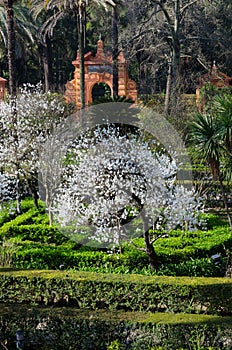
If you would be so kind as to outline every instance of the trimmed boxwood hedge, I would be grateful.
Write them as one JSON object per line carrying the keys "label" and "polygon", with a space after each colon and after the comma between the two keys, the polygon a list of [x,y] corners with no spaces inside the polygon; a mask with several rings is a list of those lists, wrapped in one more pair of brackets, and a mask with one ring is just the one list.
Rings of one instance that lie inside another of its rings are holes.
{"label": "trimmed boxwood hedge", "polygon": [[[58,269],[61,264],[67,269],[74,268],[87,271],[121,273],[137,273],[150,274],[148,256],[144,253],[137,250],[130,244],[124,244],[122,248],[123,254],[109,254],[90,247],[83,248],[80,244],[70,241],[55,227],[48,225],[48,218],[45,212],[43,204],[40,202],[39,209],[32,208],[33,203],[31,199],[25,199],[22,203],[22,207],[24,212],[13,219],[9,217],[9,222],[0,225],[0,266],[10,266],[18,268],[51,269]],[[232,245],[232,234],[229,226],[220,219],[214,215],[207,214],[208,231],[204,231],[184,232],[177,230],[170,232],[168,238],[158,240],[155,244],[155,249],[157,256],[157,268],[151,274],[180,276],[224,276],[229,257],[228,253],[231,249]],[[222,264],[217,265],[212,262],[211,255],[220,253],[222,257]],[[140,247],[144,247],[144,240],[141,238],[136,240],[136,245]]]}
{"label": "trimmed boxwood hedge", "polygon": [[55,271],[2,271],[0,274],[0,302],[13,303],[32,303],[44,305],[61,305],[76,306],[80,308],[121,310],[132,311],[151,311],[156,312],[160,311],[171,312],[199,313],[225,315],[232,315],[232,280],[224,278],[197,278],[131,275],[104,274],[85,272]]}
{"label": "trimmed boxwood hedge", "polygon": [[10,225],[10,223],[6,223],[0,230],[0,236],[5,239],[9,238],[16,237],[20,240],[21,239],[22,241],[29,240],[33,242],[48,243],[61,244],[68,241],[68,238],[63,235],[55,226],[51,226],[44,224],[36,224]]}
{"label": "trimmed boxwood hedge", "polygon": [[[224,276],[224,264],[214,264],[211,258],[192,259],[190,258],[178,263],[165,263],[159,264],[157,268],[152,272],[149,268],[149,263],[147,255],[143,252],[135,250],[127,250],[122,254],[111,254],[101,251],[93,251],[85,249],[88,247],[79,248],[78,245],[70,241],[64,244],[58,246],[54,244],[43,244],[39,242],[23,241],[18,239],[12,238],[8,242],[12,252],[12,265],[16,268],[33,269],[58,269],[60,265],[64,265],[66,269],[76,269],[88,271],[111,273],[140,273],[148,275],[196,276],[203,276],[207,277],[218,276]],[[7,253],[6,247],[0,248],[0,257]]]}
{"label": "trimmed boxwood hedge", "polygon": [[25,349],[50,350],[66,349],[73,350],[108,350],[112,349],[143,350],[162,350],[213,349],[219,349],[219,341],[224,349],[230,349],[232,345],[232,317],[223,317],[203,315],[195,315],[160,313],[124,312],[120,311],[112,312],[105,310],[81,310],[73,308],[41,308],[30,306],[8,306],[0,305],[0,342],[7,345],[7,349],[15,349],[15,332],[20,329],[24,332],[24,341]]}

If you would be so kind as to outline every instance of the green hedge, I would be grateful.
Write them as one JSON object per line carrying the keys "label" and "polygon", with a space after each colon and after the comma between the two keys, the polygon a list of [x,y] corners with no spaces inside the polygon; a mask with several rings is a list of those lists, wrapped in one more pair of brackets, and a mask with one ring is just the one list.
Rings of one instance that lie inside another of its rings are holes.
{"label": "green hedge", "polygon": [[86,251],[80,250],[76,247],[75,243],[69,242],[65,245],[59,246],[54,246],[38,244],[34,244],[31,242],[27,241],[25,242],[19,242],[15,244],[19,246],[17,252],[13,258],[13,265],[17,268],[27,268],[44,269],[48,268],[53,269],[58,269],[61,264],[65,266],[66,269],[75,268],[83,270],[83,269],[104,272],[110,271],[112,272],[117,270],[131,273],[136,267],[138,271],[148,265],[148,259],[145,253],[137,252],[130,252],[123,254],[110,254],[100,251]]}
{"label": "green hedge", "polygon": [[[76,268],[87,271],[125,273],[135,273],[150,274],[148,258],[146,254],[135,249],[132,245],[126,244],[123,247],[123,254],[107,254],[90,247],[81,247],[80,244],[70,241],[56,228],[47,224],[48,219],[41,203],[38,210],[31,208],[32,200],[25,200],[23,203],[23,209],[25,212],[9,222],[3,224],[0,228],[0,266],[13,266],[19,268],[52,269],[57,269],[62,264],[67,268]],[[208,227],[215,228],[207,231],[183,232],[179,230],[171,231],[168,238],[158,240],[155,244],[155,249],[157,256],[157,269],[152,273],[157,275],[190,276],[223,276],[225,273],[225,268],[227,260],[226,252],[230,251],[232,246],[232,233],[228,226],[220,226],[223,222],[214,215],[207,214]],[[222,256],[223,265],[214,265],[210,257],[219,252]],[[135,242],[139,247],[144,247],[144,239],[140,238]]]}
{"label": "green hedge", "polygon": [[[224,226],[220,227],[217,227],[212,230],[204,231],[183,232],[177,230],[170,232],[169,237],[165,239],[159,240],[156,243],[155,247],[160,263],[178,263],[193,258],[205,258],[217,253],[225,254],[225,250],[228,249],[230,250],[232,246],[232,232],[228,226]],[[143,240],[141,239],[136,242],[139,246],[143,246]]]}
{"label": "green hedge", "polygon": [[80,310],[73,308],[41,308],[30,306],[6,307],[0,305],[0,315],[1,319],[0,328],[0,342],[7,345],[7,349],[15,349],[15,332],[20,329],[24,332],[25,348],[35,348],[38,350],[61,350],[65,349],[74,350],[110,350],[114,349],[141,350],[175,350],[192,349],[196,350],[211,349],[219,349],[219,341],[224,349],[230,349],[232,345],[232,318],[202,315],[169,314],[169,313],[158,314],[135,312],[111,312],[103,310],[94,311],[92,310]]}
{"label": "green hedge", "polygon": [[45,305],[65,305],[76,306],[80,308],[99,309],[110,309],[132,311],[151,311],[155,312],[160,311],[171,312],[202,313],[224,315],[228,315],[232,314],[232,280],[224,278],[195,278],[167,277],[132,275],[100,274],[84,272],[50,271],[4,271],[0,273],[0,302],[23,303],[35,303]]}
{"label": "green hedge", "polygon": [[68,241],[68,237],[67,239],[61,232],[60,233],[56,227],[43,224],[14,225],[10,225],[10,223],[8,223],[4,225],[4,226],[0,231],[0,237],[4,237],[4,239],[9,238],[16,237],[16,236],[20,239],[25,240],[29,240],[34,242],[49,243],[61,244]]}
{"label": "green hedge", "polygon": [[[88,251],[85,247],[81,248],[74,242],[70,241],[60,246],[50,245],[46,245],[39,242],[12,240],[7,241],[16,247],[12,259],[12,265],[17,268],[52,269],[58,269],[61,264],[67,269],[74,268],[87,271],[118,273],[137,273],[159,275],[186,276],[196,276],[215,277],[224,275],[224,270],[222,265],[215,265],[211,258],[192,259],[188,258],[184,259],[178,263],[160,263],[155,271],[151,271],[149,267],[149,263],[147,255],[143,252],[135,250],[127,250],[122,254],[110,254],[100,251]],[[1,255],[1,247],[0,249],[0,257]],[[4,252],[3,250],[2,257]]]}
{"label": "green hedge", "polygon": [[[20,225],[39,224],[48,224],[49,222],[48,216],[45,212],[45,206],[40,200],[38,209],[34,208],[33,201],[31,198],[26,198],[22,200],[21,206],[22,214],[17,215],[16,211],[9,208],[11,206],[16,208],[16,204],[13,202],[10,203],[9,206],[0,213],[0,234],[8,234],[8,229],[12,234],[13,228]],[[1,220],[2,216],[5,220]]]}

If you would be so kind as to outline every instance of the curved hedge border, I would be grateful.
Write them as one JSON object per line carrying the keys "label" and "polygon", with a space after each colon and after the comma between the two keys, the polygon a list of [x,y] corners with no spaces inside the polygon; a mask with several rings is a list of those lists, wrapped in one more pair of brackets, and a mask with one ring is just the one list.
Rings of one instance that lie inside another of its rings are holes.
{"label": "curved hedge border", "polygon": [[0,305],[0,315],[1,319],[0,328],[0,342],[7,343],[9,349],[15,349],[15,334],[17,330],[22,329],[24,334],[25,344],[25,348],[35,348],[38,350],[56,350],[60,349],[79,350],[98,350],[119,349],[119,347],[110,347],[110,344],[119,344],[121,349],[141,350],[170,349],[174,350],[177,349],[218,349],[219,341],[223,345],[223,349],[229,349],[232,344],[232,317],[224,317],[201,315],[169,314],[167,313],[157,314],[137,312],[111,312],[104,310],[93,311],[85,310],[80,310],[73,308],[44,308],[20,306],[16,307],[7,307]]}
{"label": "curved hedge border", "polygon": [[[135,250],[126,250],[121,254],[115,253],[111,254],[101,251],[95,251],[87,250],[88,246],[79,248],[78,245],[70,241],[60,245],[54,245],[43,244],[40,242],[24,241],[14,238],[12,238],[0,246],[0,266],[12,266],[16,268],[29,269],[58,269],[60,265],[64,265],[66,269],[75,269],[85,271],[112,273],[139,273],[147,275],[191,276],[196,276],[215,277],[224,276],[226,263],[227,259],[222,257],[221,264],[215,264],[211,258],[191,259],[183,258],[182,262],[159,264],[155,271],[151,271],[149,267],[149,263],[147,255],[143,252]],[[48,240],[52,236],[45,236],[44,239]],[[8,261],[10,256],[10,265]]]}
{"label": "curved hedge border", "polygon": [[46,305],[59,305],[76,306],[80,308],[121,310],[128,311],[151,311],[156,312],[161,311],[172,312],[199,313],[225,315],[232,315],[232,279],[220,278],[201,278],[150,276],[134,275],[100,274],[85,272],[55,271],[0,271],[0,302],[23,303],[28,303]]}

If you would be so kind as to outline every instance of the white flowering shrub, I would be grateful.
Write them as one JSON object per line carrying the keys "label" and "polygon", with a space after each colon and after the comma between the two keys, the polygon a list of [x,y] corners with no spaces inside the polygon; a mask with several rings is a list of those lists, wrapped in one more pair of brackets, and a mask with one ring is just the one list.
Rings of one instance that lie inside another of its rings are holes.
{"label": "white flowering shrub", "polygon": [[105,103],[87,109],[69,117],[65,122],[58,126],[46,143],[40,159],[40,196],[45,201],[51,223],[54,220],[65,235],[78,242],[85,245],[110,246],[121,244],[123,240],[136,242],[132,239],[143,235],[145,244],[144,250],[148,255],[151,268],[155,268],[157,259],[153,244],[158,239],[167,235],[168,231],[173,228],[192,229],[199,223],[200,200],[193,191],[178,185],[183,176],[191,183],[191,172],[182,172],[179,168],[180,163],[189,169],[190,161],[184,145],[176,130],[168,123],[166,119],[150,110],[139,110],[122,103]]}
{"label": "white flowering shrub", "polygon": [[11,101],[7,102],[1,102],[0,107],[0,157],[1,171],[18,179],[20,178],[37,180],[38,162],[41,151],[44,144],[56,125],[64,118],[64,104],[59,97],[49,93],[43,93],[41,84],[34,85],[26,84],[21,88],[19,93],[15,102],[15,113],[13,113],[13,107]]}
{"label": "white flowering shrub", "polygon": [[176,183],[178,167],[173,154],[168,154],[164,149],[161,153],[159,143],[153,142],[153,147],[141,137],[137,135],[123,135],[115,128],[109,126],[104,128],[97,128],[92,132],[91,137],[84,135],[74,142],[67,152],[64,164],[61,183],[56,192],[53,209],[57,222],[67,235],[74,239],[86,244],[92,244],[96,241],[104,245],[119,244],[124,240],[129,240],[136,236],[137,232],[133,224],[133,218],[140,217],[143,222],[144,235],[149,239],[148,243],[152,245],[152,238],[149,238],[148,230],[151,228],[165,234],[175,227],[193,229],[199,223],[198,215],[202,205],[193,190],[189,190]]}

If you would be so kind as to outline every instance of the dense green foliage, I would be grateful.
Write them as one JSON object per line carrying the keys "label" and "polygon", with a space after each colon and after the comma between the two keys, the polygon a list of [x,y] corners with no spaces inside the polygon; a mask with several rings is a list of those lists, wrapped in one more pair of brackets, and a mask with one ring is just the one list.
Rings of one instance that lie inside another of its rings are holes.
{"label": "dense green foliage", "polygon": [[[1,266],[34,269],[29,271],[5,268],[0,268],[0,279],[1,291],[0,295],[1,309],[0,314],[2,319],[0,341],[11,349],[15,347],[15,329],[23,329],[27,345],[36,344],[37,349],[77,349],[77,346],[84,350],[120,350],[125,348],[136,350],[165,350],[169,349],[184,350],[190,349],[203,350],[216,350],[221,339],[223,344],[230,346],[231,318],[232,310],[231,279],[221,278],[165,277],[165,275],[180,276],[224,276],[225,266],[228,261],[231,244],[231,233],[226,222],[214,214],[205,214],[206,226],[204,231],[183,232],[179,230],[172,231],[168,238],[157,241],[155,246],[160,266],[153,274],[160,274],[164,276],[143,276],[152,274],[148,267],[148,261],[145,253],[137,250],[133,245],[124,244],[121,255],[116,249],[109,252],[98,250],[94,248],[81,246],[69,240],[54,227],[48,225],[48,218],[41,202],[38,209],[34,209],[32,199],[23,199],[22,206],[23,214],[15,216],[14,210],[1,212],[0,236],[2,240],[0,250]],[[210,255],[221,252],[222,263],[215,264]],[[141,247],[144,243],[139,237],[135,244]],[[32,304],[43,306],[42,310],[33,308]],[[47,269],[35,272],[34,268]],[[64,334],[60,338],[57,345],[58,334]],[[30,304],[30,310],[22,304]],[[51,310],[43,307],[51,305]],[[66,271],[57,271],[63,267]]]}
{"label": "dense green foliage", "polygon": [[105,309],[131,311],[174,312],[197,313],[225,315],[232,315],[232,283],[231,279],[219,278],[202,278],[144,276],[138,275],[97,274],[90,272],[46,271],[42,270],[38,271],[0,271],[0,277],[1,289],[0,302],[11,303],[32,303],[44,305],[58,305],[75,306],[81,309]]}
{"label": "dense green foliage", "polygon": [[[100,250],[86,246],[82,246],[70,240],[57,230],[56,226],[49,226],[47,216],[41,203],[39,209],[32,208],[32,199],[27,199],[22,202],[23,213],[14,218],[3,213],[4,219],[0,228],[0,237],[2,241],[0,249],[0,262],[2,266],[6,265],[18,268],[51,269],[57,269],[63,264],[65,268],[99,272],[132,273],[150,274],[147,255],[129,243],[124,245],[120,255],[116,248],[110,251]],[[172,231],[167,238],[158,240],[155,246],[158,262],[157,269],[151,273],[160,275],[217,276],[224,276],[225,266],[228,261],[228,252],[231,246],[232,240],[231,232],[225,222],[212,214],[204,214],[207,221],[208,230],[185,232],[178,230]],[[211,256],[220,253],[222,258],[222,264],[217,265],[212,261]],[[138,238],[134,242],[139,247],[143,247],[143,239]]]}
{"label": "dense green foliage", "polygon": [[217,350],[220,340],[225,349],[229,349],[231,342],[231,317],[223,317],[204,315],[192,315],[180,314],[160,313],[126,312],[118,311],[113,313],[106,310],[81,310],[74,308],[40,308],[32,306],[7,306],[1,305],[0,312],[0,316],[2,321],[0,327],[0,339],[1,343],[7,344],[8,349],[15,349],[15,329],[23,329],[25,338],[25,348],[35,347],[39,350],[60,350],[64,349],[77,350],[122,350],[126,349],[131,350],[185,350],[189,349],[206,350]]}
{"label": "dense green foliage", "polygon": [[[184,232],[180,230],[171,231],[168,238],[157,240],[155,247],[158,261],[157,270],[150,272],[147,255],[129,243],[125,244],[121,247],[122,252],[120,255],[117,248],[108,251],[80,245],[70,240],[57,230],[56,226],[49,226],[47,216],[41,203],[38,210],[33,208],[32,199],[27,199],[22,202],[23,213],[15,217],[7,215],[5,210],[2,215],[3,220],[0,229],[1,246],[0,248],[1,266],[13,266],[17,268],[52,269],[58,269],[63,264],[65,269],[74,269],[99,272],[124,273],[134,273],[181,276],[223,276],[229,257],[228,253],[232,244],[232,234],[225,222],[213,214],[204,214],[207,224],[207,230],[198,230],[191,232]],[[222,264],[215,264],[211,258],[212,254],[220,254],[222,258]],[[143,239],[139,238],[134,241],[137,247],[143,247]]]}

